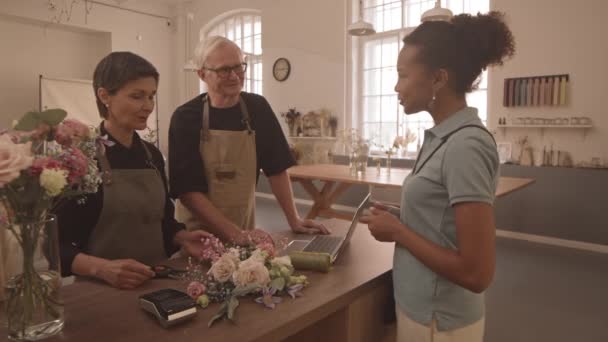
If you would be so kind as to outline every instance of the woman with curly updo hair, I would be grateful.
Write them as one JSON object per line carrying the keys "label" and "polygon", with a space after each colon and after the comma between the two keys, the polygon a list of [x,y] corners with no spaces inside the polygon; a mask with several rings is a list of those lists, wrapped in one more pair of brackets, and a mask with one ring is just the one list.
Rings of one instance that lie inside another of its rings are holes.
{"label": "woman with curly updo hair", "polygon": [[398,81],[395,88],[406,115],[427,111],[431,115],[436,125],[425,131],[424,142],[411,174],[404,180],[400,209],[376,203],[370,214],[362,218],[378,241],[395,242],[393,277],[397,317],[397,341],[425,341],[482,342],[484,332],[484,292],[493,279],[495,267],[495,245],[494,196],[499,176],[499,163],[495,141],[477,116],[477,109],[467,106],[466,94],[474,89],[483,70],[492,65],[502,65],[503,61],[514,54],[514,39],[500,12],[472,15],[464,14],[455,16],[449,21],[424,22],[404,39],[404,47],[400,52],[397,63]]}

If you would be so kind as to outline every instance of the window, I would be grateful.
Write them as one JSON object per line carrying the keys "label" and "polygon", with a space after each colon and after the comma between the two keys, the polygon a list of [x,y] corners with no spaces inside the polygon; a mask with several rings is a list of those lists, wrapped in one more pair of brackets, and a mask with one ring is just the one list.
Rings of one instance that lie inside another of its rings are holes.
{"label": "window", "polygon": [[[421,145],[425,130],[434,125],[430,114],[424,113],[408,116],[404,115],[394,88],[397,81],[396,63],[398,54],[403,45],[402,39],[419,24],[422,13],[434,6],[436,0],[363,0],[363,11],[365,20],[372,22],[377,34],[361,38],[354,52],[359,54],[356,76],[361,85],[355,93],[356,98],[360,99],[358,105],[359,111],[358,124],[364,137],[371,140],[376,150],[391,146],[395,136],[404,134],[407,129],[415,133],[418,139],[408,146],[408,150],[413,152]],[[451,9],[454,14],[485,12],[489,11],[489,0],[444,0],[441,4]],[[487,117],[487,72],[483,72],[478,89],[466,96],[469,105],[478,108],[480,117],[485,124]],[[354,0],[355,6],[359,2]]]}
{"label": "window", "polygon": [[[207,30],[205,36],[212,36],[216,35],[225,37],[235,42],[242,50],[246,61],[248,65],[245,77],[244,91],[255,93],[262,95],[262,44],[261,17],[258,13],[242,12],[238,12],[224,18],[219,22]],[[201,82],[201,92],[205,91],[204,83]]]}

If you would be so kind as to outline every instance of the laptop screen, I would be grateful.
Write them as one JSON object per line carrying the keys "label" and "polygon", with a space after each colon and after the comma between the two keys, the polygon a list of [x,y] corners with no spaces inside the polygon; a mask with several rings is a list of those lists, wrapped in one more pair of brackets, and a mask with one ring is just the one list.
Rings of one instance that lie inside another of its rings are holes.
{"label": "laptop screen", "polygon": [[353,219],[350,226],[344,241],[343,246],[347,244],[351,238],[355,230],[355,229],[359,222],[358,221],[359,219],[362,215],[365,209],[370,206],[370,201],[371,193],[368,193],[367,195],[358,207],[353,217]]}

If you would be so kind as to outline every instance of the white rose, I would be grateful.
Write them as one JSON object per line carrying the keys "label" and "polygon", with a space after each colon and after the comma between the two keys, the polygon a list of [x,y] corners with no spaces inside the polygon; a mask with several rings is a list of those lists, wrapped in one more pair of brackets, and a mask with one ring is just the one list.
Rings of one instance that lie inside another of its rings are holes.
{"label": "white rose", "polygon": [[228,281],[233,275],[233,274],[237,268],[237,266],[232,257],[229,253],[225,253],[218,259],[213,263],[209,271],[213,276],[216,280],[222,283]]}
{"label": "white rose", "polygon": [[268,253],[258,248],[259,249],[254,250],[251,255],[246,261],[253,260],[251,261],[259,262],[263,264],[265,262],[266,258],[268,255]]}
{"label": "white rose", "polygon": [[271,260],[271,264],[273,267],[275,266],[279,268],[283,266],[284,267],[291,268],[293,267],[291,261],[290,257],[287,255],[280,257],[275,257],[275,258]]}
{"label": "white rose", "polygon": [[270,282],[270,277],[269,272],[262,262],[259,262],[250,258],[240,263],[239,267],[233,275],[233,281],[235,285],[241,287],[249,285],[255,285],[264,286]]}
{"label": "white rose", "polygon": [[0,135],[0,187],[1,187],[19,177],[21,171],[31,166],[34,158],[31,155],[31,142],[23,144],[15,144],[8,135]]}
{"label": "white rose", "polygon": [[40,175],[40,183],[42,187],[46,190],[47,195],[53,197],[59,195],[64,188],[67,184],[67,171],[63,170],[51,169],[44,169]]}

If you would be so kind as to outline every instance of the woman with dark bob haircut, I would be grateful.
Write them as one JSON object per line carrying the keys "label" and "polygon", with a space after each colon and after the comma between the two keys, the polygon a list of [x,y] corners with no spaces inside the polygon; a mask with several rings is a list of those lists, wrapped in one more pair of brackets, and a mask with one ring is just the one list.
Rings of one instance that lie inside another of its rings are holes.
{"label": "woman with dark bob haircut", "polygon": [[180,247],[190,254],[198,254],[201,250],[201,239],[208,234],[201,231],[188,232],[183,225],[174,220],[174,207],[168,196],[164,162],[161,152],[153,145],[141,139],[136,131],[146,128],[148,119],[154,108],[159,75],[154,66],[142,57],[129,52],[112,52],[98,63],[93,76],[93,86],[100,115],[103,119],[99,128],[102,136],[106,136],[108,141],[98,152],[98,163],[103,179],[98,192],[87,196],[84,200],[71,200],[57,211],[60,234],[62,273],[98,278],[117,288],[135,288],[155,275],[150,266],[163,261]]}
{"label": "woman with dark bob haircut", "polygon": [[498,177],[499,162],[495,142],[478,117],[476,109],[467,106],[465,94],[473,90],[482,71],[491,65],[501,65],[504,59],[514,54],[514,39],[500,12],[492,12],[473,16],[466,14],[455,16],[449,21],[424,22],[404,39],[404,48],[400,51],[397,62],[398,80],[395,88],[406,115],[425,111],[431,113],[435,126],[425,131],[423,146],[411,174],[404,180],[400,209],[376,203],[370,214],[361,218],[378,241],[395,242],[393,277],[397,317],[397,341],[422,341],[482,342],[484,332],[484,290],[492,283],[495,267],[495,228],[493,204]]}

